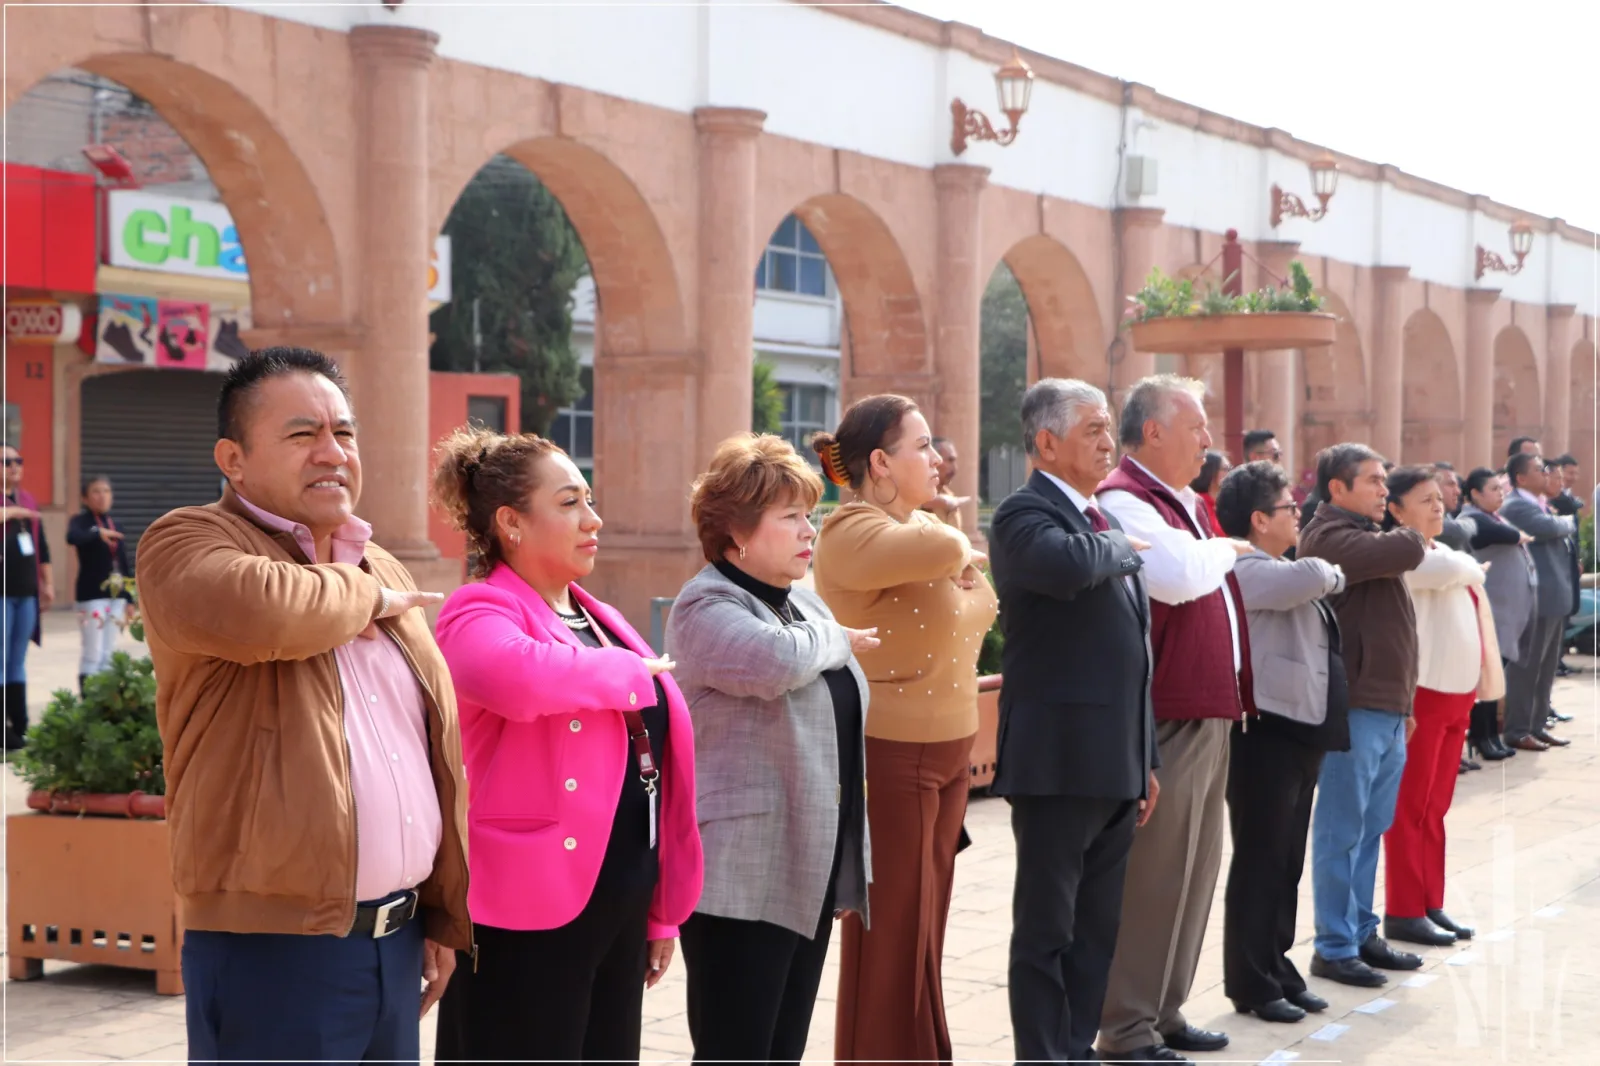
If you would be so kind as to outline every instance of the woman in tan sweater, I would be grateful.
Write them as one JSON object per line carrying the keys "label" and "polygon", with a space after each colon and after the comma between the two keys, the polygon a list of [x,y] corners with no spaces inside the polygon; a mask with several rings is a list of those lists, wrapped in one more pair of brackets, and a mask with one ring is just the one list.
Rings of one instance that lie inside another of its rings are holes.
{"label": "woman in tan sweater", "polygon": [[869,932],[854,914],[844,920],[835,1051],[836,1061],[950,1061],[953,1055],[942,1000],[941,962],[957,844],[966,808],[971,744],[977,729],[976,663],[984,635],[997,615],[996,596],[978,567],[984,560],[962,531],[919,509],[938,492],[937,463],[928,424],[912,400],[881,394],[860,400],[848,409],[835,435],[819,434],[813,442],[829,480],[852,489],[858,499],[841,507],[824,523],[816,548],[815,587],[842,626],[878,629],[880,647],[857,654],[871,691],[866,728],[867,802],[875,875],[870,891],[873,921]]}

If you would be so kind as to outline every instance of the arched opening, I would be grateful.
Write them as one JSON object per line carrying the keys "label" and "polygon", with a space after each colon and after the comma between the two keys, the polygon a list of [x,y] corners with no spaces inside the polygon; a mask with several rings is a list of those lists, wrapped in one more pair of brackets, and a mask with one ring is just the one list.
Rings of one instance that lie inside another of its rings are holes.
{"label": "arched opening", "polygon": [[1303,468],[1312,466],[1319,451],[1341,441],[1364,440],[1370,436],[1371,416],[1367,390],[1364,356],[1357,327],[1345,301],[1335,294],[1324,292],[1325,309],[1338,317],[1336,338],[1332,348],[1302,351],[1300,357],[1304,404],[1300,427],[1299,465]]}
{"label": "arched opening", "polygon": [[1597,405],[1600,401],[1600,394],[1597,390],[1597,360],[1600,356],[1593,339],[1582,339],[1574,345],[1571,355],[1570,396],[1570,418],[1567,450],[1580,462],[1580,488],[1591,493],[1600,473],[1600,439],[1597,435]]}
{"label": "arched opening", "polygon": [[1403,368],[1402,453],[1398,460],[1409,463],[1450,461],[1460,465],[1462,427],[1460,387],[1456,356],[1445,325],[1436,313],[1423,309],[1415,312],[1404,324],[1402,347]]}
{"label": "arched opening", "polygon": [[1543,420],[1538,371],[1532,347],[1522,329],[1509,325],[1496,336],[1493,347],[1494,382],[1493,431],[1493,457],[1504,456],[1511,440],[1519,436],[1541,437]]}

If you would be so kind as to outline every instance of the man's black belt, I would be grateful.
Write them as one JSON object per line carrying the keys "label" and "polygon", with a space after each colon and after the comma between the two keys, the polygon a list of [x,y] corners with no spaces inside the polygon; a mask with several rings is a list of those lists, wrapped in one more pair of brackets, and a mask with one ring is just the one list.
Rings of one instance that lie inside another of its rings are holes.
{"label": "man's black belt", "polygon": [[376,903],[358,904],[354,923],[348,935],[354,937],[382,938],[402,930],[419,913],[418,894],[412,890],[408,890]]}

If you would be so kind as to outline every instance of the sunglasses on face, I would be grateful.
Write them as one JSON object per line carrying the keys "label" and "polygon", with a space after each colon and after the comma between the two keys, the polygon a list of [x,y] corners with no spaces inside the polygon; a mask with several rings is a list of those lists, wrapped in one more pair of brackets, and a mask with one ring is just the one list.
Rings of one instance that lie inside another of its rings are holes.
{"label": "sunglasses on face", "polygon": [[2,464],[6,467],[20,467],[24,464],[21,457],[5,457]]}

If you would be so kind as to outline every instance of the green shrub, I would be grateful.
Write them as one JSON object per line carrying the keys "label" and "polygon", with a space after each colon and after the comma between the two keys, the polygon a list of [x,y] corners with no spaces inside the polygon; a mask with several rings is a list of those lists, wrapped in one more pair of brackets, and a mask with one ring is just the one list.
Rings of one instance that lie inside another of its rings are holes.
{"label": "green shrub", "polygon": [[1600,569],[1600,563],[1596,557],[1596,517],[1592,514],[1581,519],[1579,528],[1580,550],[1580,561],[1582,572],[1593,573]]}
{"label": "green shrub", "polygon": [[47,791],[122,794],[137,791],[160,796],[165,792],[162,750],[155,709],[156,685],[149,658],[134,659],[123,652],[116,652],[109,670],[85,679],[82,699],[67,690],[57,690],[40,721],[27,733],[27,744],[13,763],[30,788]]}
{"label": "green shrub", "polygon": [[977,663],[977,672],[980,677],[1001,673],[1002,665],[1003,638],[998,617],[984,637]]}

